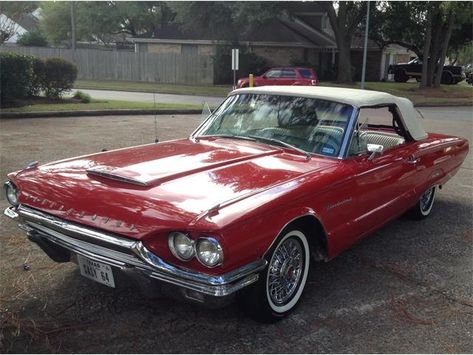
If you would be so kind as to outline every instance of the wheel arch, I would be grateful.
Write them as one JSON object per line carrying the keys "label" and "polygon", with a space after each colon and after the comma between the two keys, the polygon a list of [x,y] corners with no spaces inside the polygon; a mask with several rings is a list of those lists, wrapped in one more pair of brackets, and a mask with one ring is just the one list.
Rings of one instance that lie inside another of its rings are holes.
{"label": "wheel arch", "polygon": [[321,220],[313,213],[310,212],[305,214],[297,216],[288,221],[280,230],[275,237],[271,244],[265,252],[265,257],[273,247],[278,238],[286,232],[292,229],[302,229],[305,233],[309,242],[309,245],[311,249],[311,255],[314,260],[319,261],[328,260],[329,251],[328,246],[327,234]]}

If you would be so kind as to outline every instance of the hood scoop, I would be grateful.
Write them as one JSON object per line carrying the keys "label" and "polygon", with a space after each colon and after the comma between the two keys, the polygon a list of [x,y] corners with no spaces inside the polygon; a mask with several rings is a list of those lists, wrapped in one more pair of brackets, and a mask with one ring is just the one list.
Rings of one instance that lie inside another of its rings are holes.
{"label": "hood scoop", "polygon": [[141,179],[144,177],[141,175],[138,177],[136,173],[132,171],[128,171],[125,169],[117,169],[112,167],[104,166],[97,166],[86,170],[88,175],[93,175],[108,179],[122,182],[140,186],[148,186],[148,181]]}

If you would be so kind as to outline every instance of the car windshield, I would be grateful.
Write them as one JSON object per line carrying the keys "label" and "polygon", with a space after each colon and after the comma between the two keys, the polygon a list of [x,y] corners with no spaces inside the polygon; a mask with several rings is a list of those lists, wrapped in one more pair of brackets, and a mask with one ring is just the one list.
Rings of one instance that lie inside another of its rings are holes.
{"label": "car windshield", "polygon": [[342,142],[353,108],[349,105],[311,98],[262,94],[241,94],[230,96],[208,119],[195,133],[193,137],[219,136],[228,138],[253,140],[269,144],[290,147],[302,152],[319,154],[327,156],[339,156]]}

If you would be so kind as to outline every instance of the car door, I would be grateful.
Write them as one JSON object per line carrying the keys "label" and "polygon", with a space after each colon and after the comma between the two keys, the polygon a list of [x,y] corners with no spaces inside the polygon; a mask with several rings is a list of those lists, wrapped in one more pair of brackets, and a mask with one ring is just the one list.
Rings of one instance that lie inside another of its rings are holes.
{"label": "car door", "polygon": [[409,205],[412,198],[416,172],[415,164],[410,163],[410,149],[406,145],[388,149],[382,154],[371,159],[368,153],[353,159],[351,166],[353,170],[353,200],[357,208],[353,216],[352,225],[354,234],[363,237],[388,221],[401,215]]}
{"label": "car door", "polygon": [[282,69],[280,78],[278,80],[278,85],[293,85],[295,82],[296,84],[297,78],[296,71],[293,69]]}
{"label": "car door", "polygon": [[[361,137],[365,137],[361,149],[349,160],[353,173],[352,179],[353,195],[353,201],[357,207],[352,219],[353,232],[361,238],[391,219],[395,218],[404,212],[412,203],[415,196],[415,188],[418,180],[424,178],[424,173],[418,164],[419,160],[416,154],[417,144],[389,129],[389,125],[382,126],[380,122],[386,123],[390,121],[389,112],[381,112],[381,120],[364,117],[360,110],[360,124],[358,128],[353,134],[352,143]],[[380,154],[373,155],[367,151],[367,143],[384,145],[384,151]],[[376,115],[384,108],[375,108]],[[366,119],[371,120],[371,125],[366,123]]]}
{"label": "car door", "polygon": [[263,75],[263,79],[260,85],[278,85],[278,80],[280,79],[281,75],[281,70],[279,69],[271,69]]}

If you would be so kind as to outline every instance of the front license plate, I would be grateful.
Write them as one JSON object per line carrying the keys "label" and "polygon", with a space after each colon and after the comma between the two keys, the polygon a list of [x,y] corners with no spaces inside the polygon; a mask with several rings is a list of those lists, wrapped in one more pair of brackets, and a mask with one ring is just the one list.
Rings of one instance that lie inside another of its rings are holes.
{"label": "front license plate", "polygon": [[89,259],[80,255],[77,255],[79,265],[80,269],[81,275],[100,283],[110,287],[115,287],[114,279],[112,270],[111,266]]}

